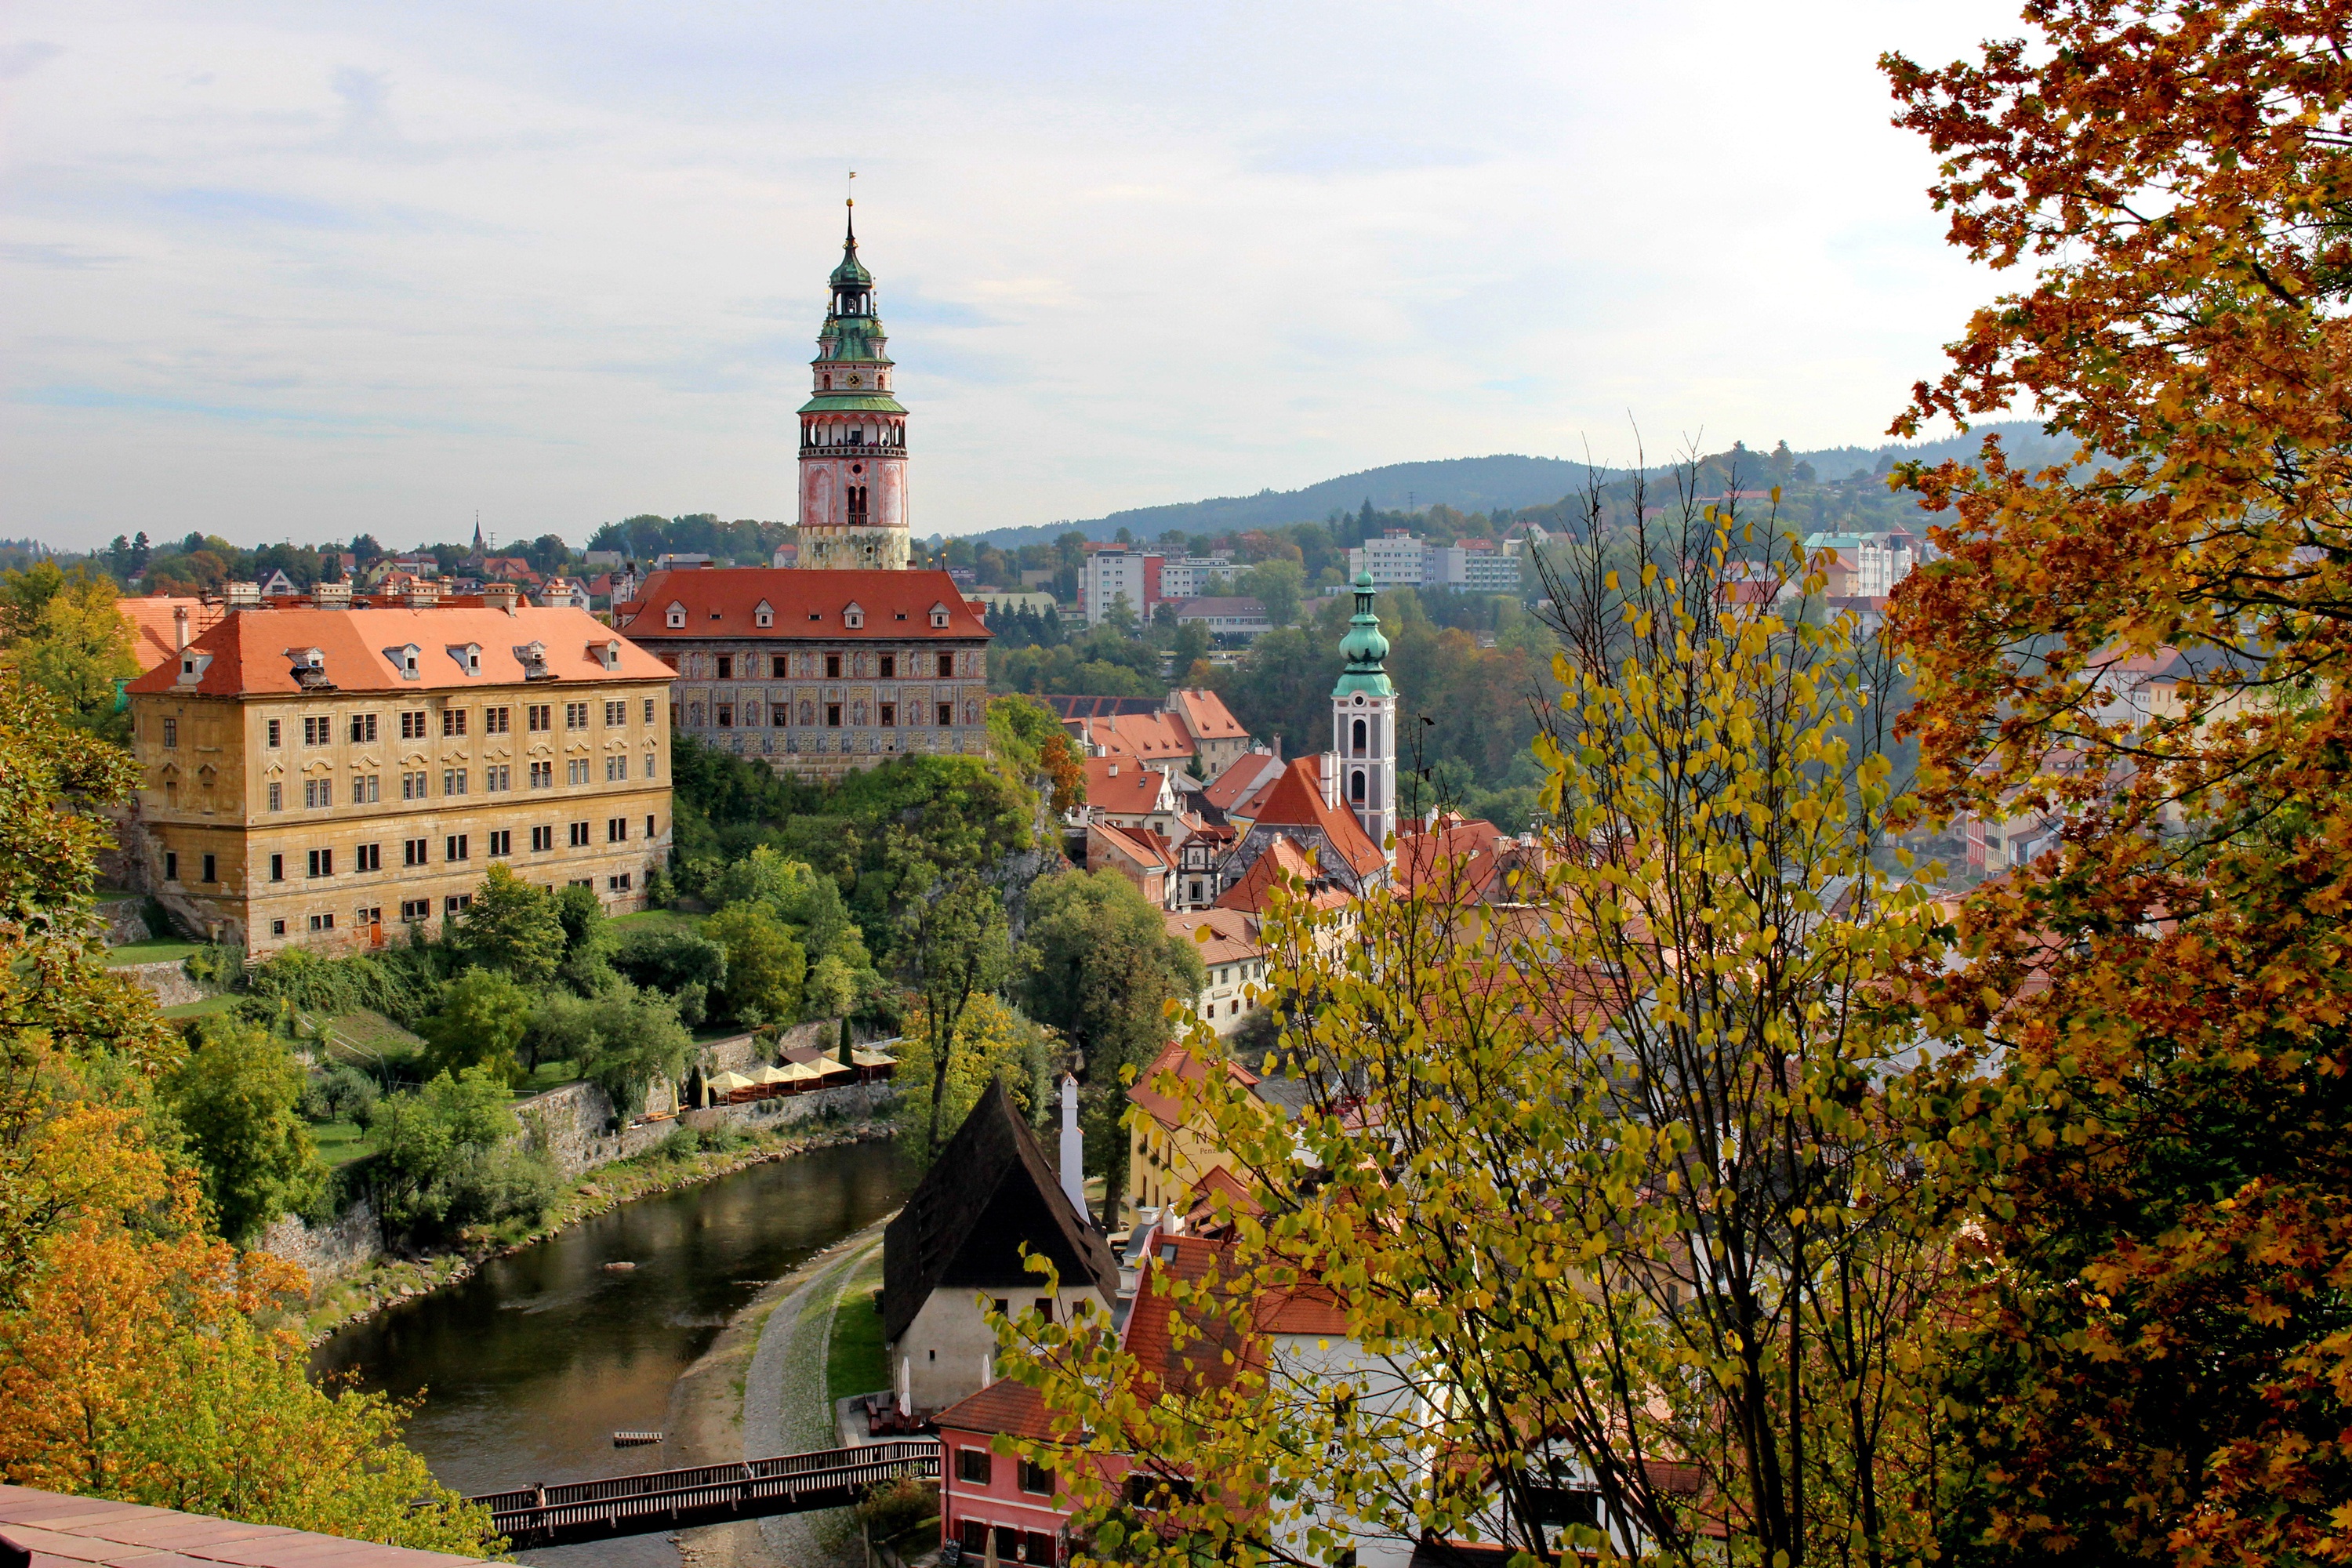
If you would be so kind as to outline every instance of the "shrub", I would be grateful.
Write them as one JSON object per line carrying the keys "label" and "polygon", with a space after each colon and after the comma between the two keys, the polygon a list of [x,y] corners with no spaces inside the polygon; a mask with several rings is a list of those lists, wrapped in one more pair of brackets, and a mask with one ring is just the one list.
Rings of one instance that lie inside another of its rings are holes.
{"label": "shrub", "polygon": [[919,1479],[910,1475],[902,1475],[893,1480],[876,1484],[856,1508],[856,1516],[871,1540],[887,1542],[939,1515],[939,1490],[937,1482]]}
{"label": "shrub", "polygon": [[312,1076],[303,1089],[300,1102],[301,1114],[310,1121],[323,1122],[349,1120],[366,1126],[381,1093],[375,1082],[350,1063],[339,1062]]}

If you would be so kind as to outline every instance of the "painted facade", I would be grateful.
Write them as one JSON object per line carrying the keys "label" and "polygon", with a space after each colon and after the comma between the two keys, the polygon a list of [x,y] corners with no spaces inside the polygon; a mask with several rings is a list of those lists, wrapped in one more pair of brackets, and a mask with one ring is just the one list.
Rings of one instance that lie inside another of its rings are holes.
{"label": "painted facade", "polygon": [[798,566],[803,569],[905,570],[909,561],[906,410],[892,393],[894,364],[886,353],[887,337],[876,310],[872,277],[858,259],[853,225],[845,235],[843,259],[828,279],[830,303],[811,367],[813,397],[799,409]]}

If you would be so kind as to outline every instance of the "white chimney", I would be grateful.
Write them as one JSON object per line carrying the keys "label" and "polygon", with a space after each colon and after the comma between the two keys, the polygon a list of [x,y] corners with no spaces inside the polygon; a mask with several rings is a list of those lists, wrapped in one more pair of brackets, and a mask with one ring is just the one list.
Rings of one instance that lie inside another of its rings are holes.
{"label": "white chimney", "polygon": [[175,651],[184,652],[189,645],[190,616],[185,605],[173,607],[173,616]]}
{"label": "white chimney", "polygon": [[1338,760],[1336,754],[1327,752],[1318,755],[1320,790],[1326,807],[1337,810],[1339,804]]}
{"label": "white chimney", "polygon": [[1059,1146],[1059,1173],[1062,1188],[1081,1216],[1087,1216],[1083,1164],[1083,1137],[1078,1121],[1078,1086],[1074,1075],[1066,1073],[1061,1085],[1062,1123]]}

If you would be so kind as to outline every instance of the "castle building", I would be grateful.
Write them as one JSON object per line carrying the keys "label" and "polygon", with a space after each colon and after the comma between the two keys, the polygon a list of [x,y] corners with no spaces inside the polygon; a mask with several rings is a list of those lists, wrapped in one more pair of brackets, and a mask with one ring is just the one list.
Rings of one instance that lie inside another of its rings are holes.
{"label": "castle building", "polygon": [[885,352],[887,338],[874,305],[873,278],[857,258],[853,213],[841,262],[829,278],[830,302],[812,367],[812,398],[800,408],[798,564],[803,569],[904,570],[909,560],[905,408],[891,393],[893,363]]}
{"label": "castle building", "polygon": [[668,856],[667,668],[581,610],[528,607],[259,608],[234,611],[127,688],[141,786],[127,844],[149,889],[184,922],[259,958],[290,945],[372,947],[400,924],[431,924],[462,910],[493,862],[541,887],[590,886],[614,914],[645,908],[645,877]]}

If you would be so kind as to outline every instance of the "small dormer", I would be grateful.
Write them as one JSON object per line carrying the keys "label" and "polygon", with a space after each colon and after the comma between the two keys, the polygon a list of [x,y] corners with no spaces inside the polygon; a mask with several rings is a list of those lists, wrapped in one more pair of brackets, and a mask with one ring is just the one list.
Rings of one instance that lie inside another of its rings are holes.
{"label": "small dormer", "polygon": [[843,611],[843,626],[848,629],[862,629],[865,623],[865,613],[860,605],[852,601]]}
{"label": "small dormer", "polygon": [[305,689],[332,689],[332,684],[328,678],[322,650],[314,647],[287,649],[294,676],[299,686]]}
{"label": "small dormer", "polygon": [[446,650],[466,675],[476,676],[481,673],[481,645],[469,643],[466,645],[450,645]]}
{"label": "small dormer", "polygon": [[935,603],[930,611],[929,619],[932,629],[946,629],[950,623],[950,608],[942,603]]}
{"label": "small dormer", "polygon": [[622,661],[622,645],[616,638],[591,646],[591,654],[607,672],[619,672]]}
{"label": "small dormer", "polygon": [[535,641],[530,644],[515,647],[512,651],[516,658],[523,667],[526,681],[542,681],[555,679],[555,673],[548,667],[546,647],[542,642]]}
{"label": "small dormer", "polygon": [[421,647],[417,645],[410,644],[402,647],[389,647],[383,650],[403,679],[415,680],[421,679]]}
{"label": "small dormer", "polygon": [[756,626],[763,629],[772,627],[775,614],[771,604],[763,599],[755,606],[753,611]]}
{"label": "small dormer", "polygon": [[687,624],[687,610],[681,602],[672,601],[667,607],[665,616],[666,625],[668,629],[684,629]]}
{"label": "small dormer", "polygon": [[183,686],[194,686],[200,682],[214,656],[209,653],[189,648],[182,650],[176,684]]}

